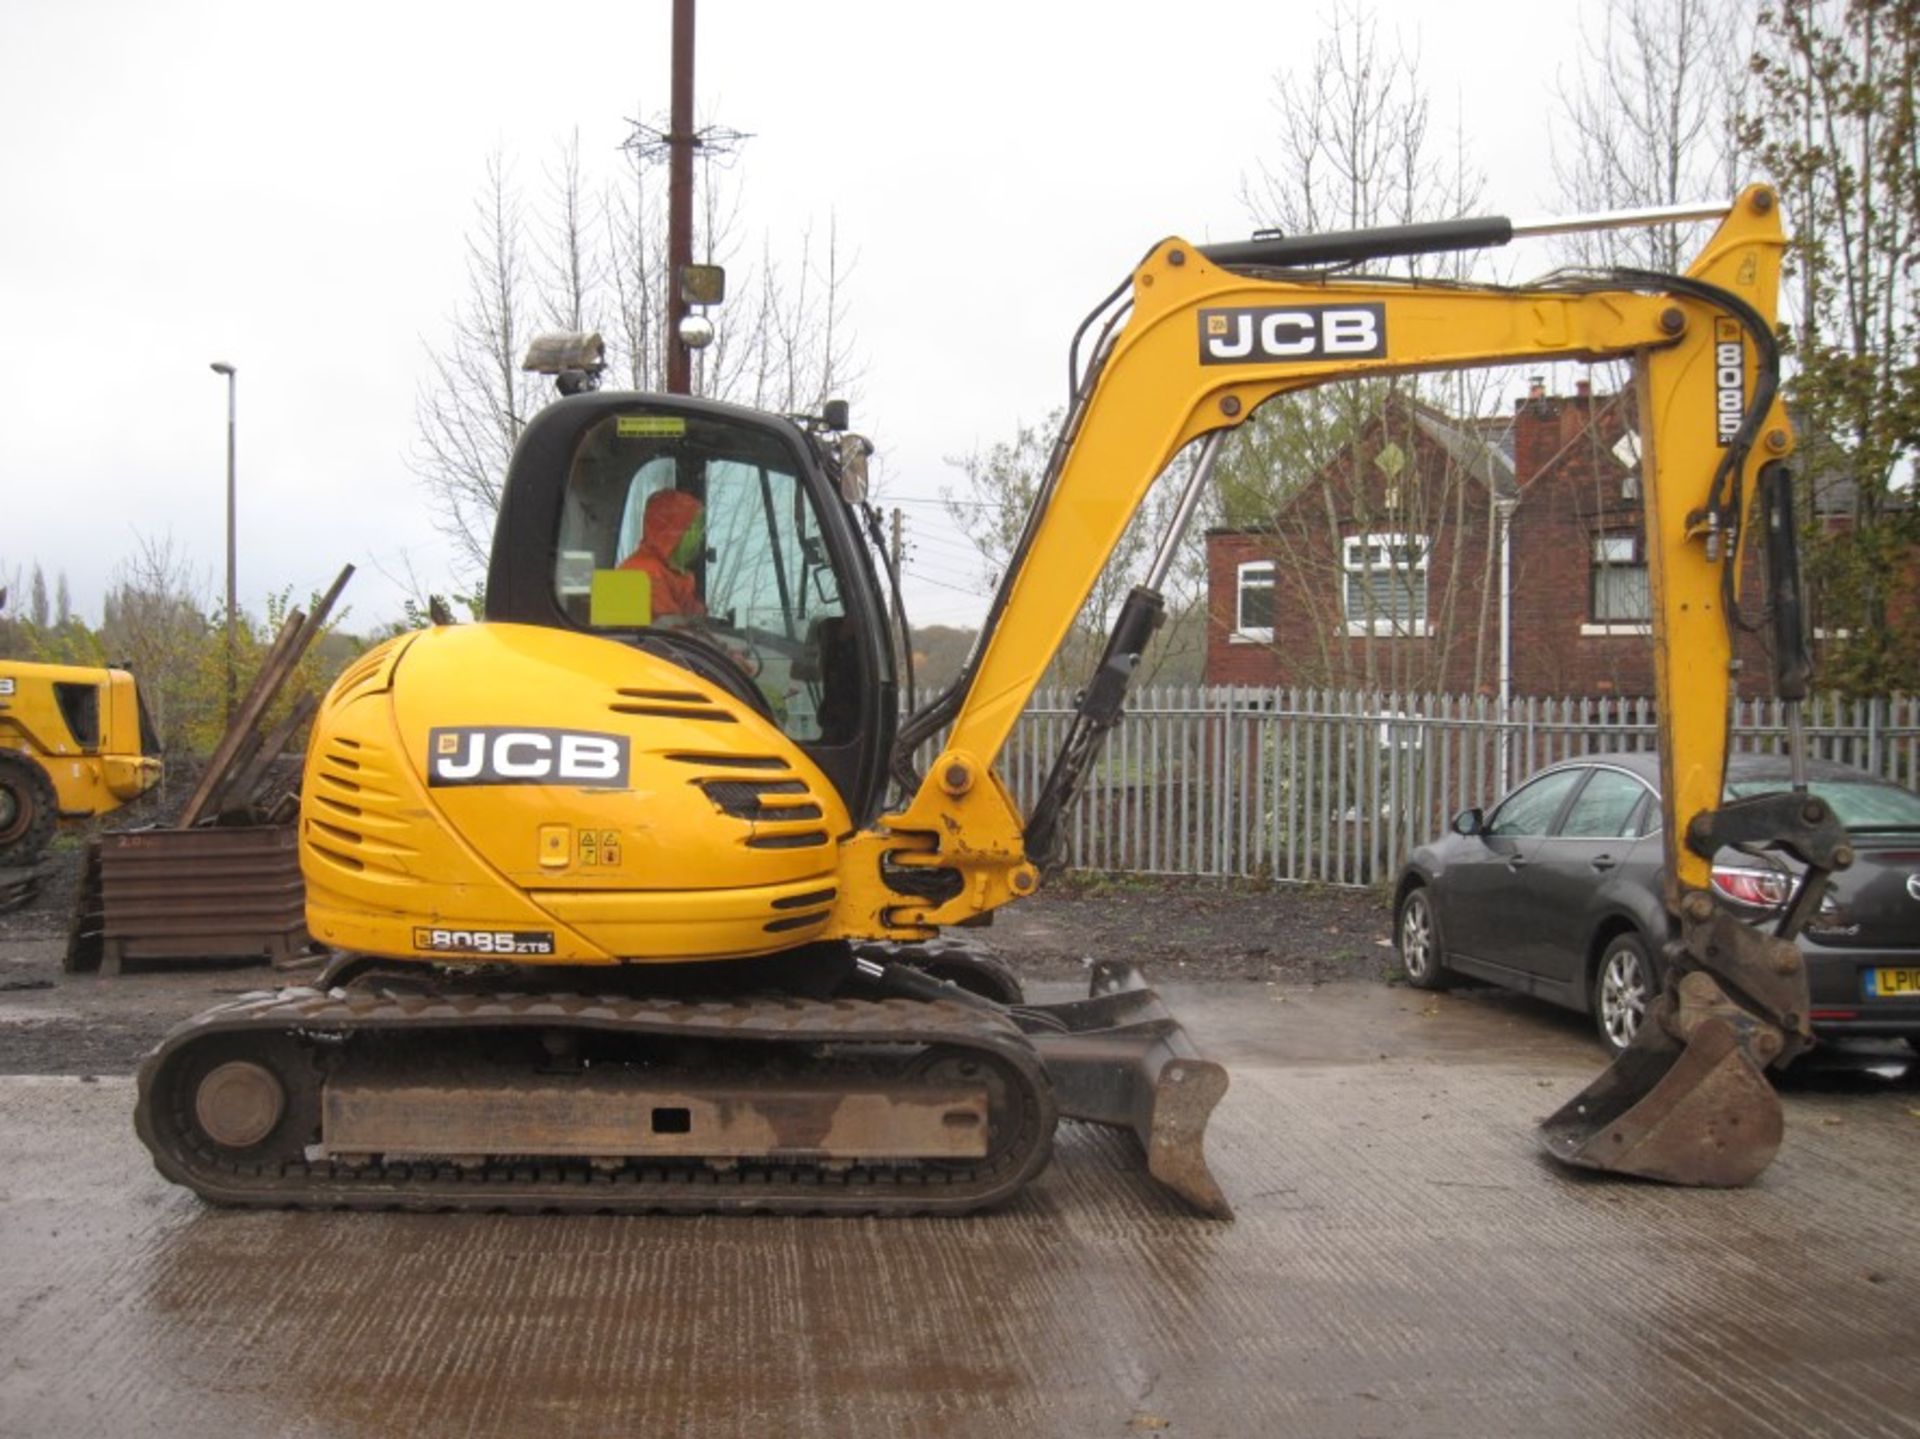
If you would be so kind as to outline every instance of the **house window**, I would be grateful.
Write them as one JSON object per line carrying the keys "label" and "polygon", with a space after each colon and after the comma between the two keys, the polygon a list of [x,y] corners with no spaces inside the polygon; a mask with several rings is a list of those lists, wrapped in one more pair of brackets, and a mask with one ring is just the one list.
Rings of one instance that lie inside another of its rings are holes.
{"label": "house window", "polygon": [[1372,534],[1345,538],[1343,561],[1344,610],[1349,634],[1428,635],[1427,590],[1430,541],[1425,537],[1396,534]]}
{"label": "house window", "polygon": [[1275,566],[1270,560],[1239,564],[1237,574],[1237,606],[1234,633],[1236,638],[1270,641],[1273,637],[1274,591]]}
{"label": "house window", "polygon": [[1591,584],[1591,615],[1595,625],[1646,625],[1651,619],[1650,591],[1645,557],[1639,536],[1628,533],[1597,536],[1593,542]]}

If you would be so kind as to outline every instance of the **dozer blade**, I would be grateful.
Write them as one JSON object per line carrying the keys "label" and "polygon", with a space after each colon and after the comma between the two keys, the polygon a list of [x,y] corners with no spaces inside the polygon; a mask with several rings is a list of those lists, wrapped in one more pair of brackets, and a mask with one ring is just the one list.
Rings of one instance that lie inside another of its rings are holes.
{"label": "dozer blade", "polygon": [[1734,1025],[1722,1017],[1706,1018],[1693,1027],[1685,1044],[1669,1035],[1659,1012],[1649,1014],[1631,1045],[1589,1086],[1541,1125],[1541,1139],[1549,1154],[1568,1164],[1693,1186],[1732,1187],[1746,1184],[1768,1167],[1782,1140],[1783,1116],[1777,1094],[1740,1043]]}
{"label": "dozer blade", "polygon": [[1062,1117],[1133,1130],[1144,1148],[1150,1175],[1205,1216],[1231,1220],[1233,1210],[1205,1162],[1204,1143],[1208,1120],[1230,1083],[1224,1067],[1203,1057],[1164,1003],[1132,965],[1107,960],[1095,965],[1089,999],[1051,1005],[1025,1005],[1011,1010],[1045,1065]]}

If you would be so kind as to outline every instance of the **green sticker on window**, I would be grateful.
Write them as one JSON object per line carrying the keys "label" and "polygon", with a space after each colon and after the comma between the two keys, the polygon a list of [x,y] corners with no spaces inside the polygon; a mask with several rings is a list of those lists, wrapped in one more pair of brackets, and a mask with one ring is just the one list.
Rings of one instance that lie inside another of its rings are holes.
{"label": "green sticker on window", "polygon": [[598,569],[593,572],[589,605],[589,623],[596,628],[644,627],[652,622],[651,577],[643,570]]}
{"label": "green sticker on window", "polygon": [[672,437],[683,436],[687,430],[684,417],[643,415],[639,416],[619,416],[616,420],[616,433],[619,438],[658,437]]}

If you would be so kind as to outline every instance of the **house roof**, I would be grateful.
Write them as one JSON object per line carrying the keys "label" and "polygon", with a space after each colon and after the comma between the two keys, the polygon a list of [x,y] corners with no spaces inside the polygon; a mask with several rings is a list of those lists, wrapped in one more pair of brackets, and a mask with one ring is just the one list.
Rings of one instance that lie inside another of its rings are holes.
{"label": "house roof", "polygon": [[[1446,456],[1449,464],[1499,497],[1514,498],[1519,494],[1512,451],[1511,420],[1505,417],[1460,421],[1421,401],[1396,391],[1387,398],[1386,404],[1402,408],[1420,434]],[[1265,533],[1272,527],[1266,523],[1247,525],[1211,527],[1205,532],[1210,536]],[[1383,422],[1384,411],[1369,422],[1366,432],[1376,432]],[[1289,504],[1307,491],[1302,488],[1291,497]]]}
{"label": "house roof", "polygon": [[1517,497],[1518,493],[1513,457],[1510,451],[1489,443],[1483,435],[1457,427],[1426,406],[1416,404],[1413,420],[1423,434],[1446,451],[1452,461],[1499,497]]}

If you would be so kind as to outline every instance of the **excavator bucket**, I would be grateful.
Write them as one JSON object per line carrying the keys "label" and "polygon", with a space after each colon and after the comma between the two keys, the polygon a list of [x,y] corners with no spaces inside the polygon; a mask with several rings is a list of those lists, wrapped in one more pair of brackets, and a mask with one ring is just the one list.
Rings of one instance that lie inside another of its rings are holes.
{"label": "excavator bucket", "polygon": [[1049,1005],[1022,1005],[1011,1011],[1045,1064],[1062,1117],[1133,1130],[1144,1148],[1150,1175],[1203,1215],[1230,1220],[1234,1212],[1207,1165],[1203,1147],[1209,1118],[1230,1082],[1222,1065],[1203,1057],[1163,1001],[1131,964],[1105,960],[1095,965],[1088,999]]}
{"label": "excavator bucket", "polygon": [[1715,1016],[1694,1026],[1686,1043],[1671,1037],[1656,1007],[1626,1050],[1595,1081],[1541,1125],[1542,1144],[1554,1158],[1571,1165],[1694,1186],[1735,1187],[1748,1183],[1767,1167],[1782,1141],[1783,1119],[1779,1098],[1740,1042],[1732,1021]]}

